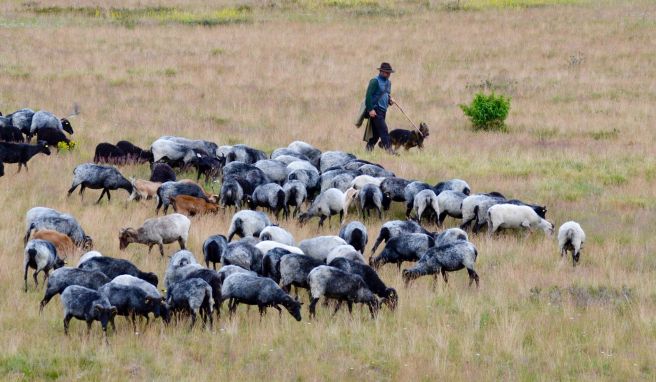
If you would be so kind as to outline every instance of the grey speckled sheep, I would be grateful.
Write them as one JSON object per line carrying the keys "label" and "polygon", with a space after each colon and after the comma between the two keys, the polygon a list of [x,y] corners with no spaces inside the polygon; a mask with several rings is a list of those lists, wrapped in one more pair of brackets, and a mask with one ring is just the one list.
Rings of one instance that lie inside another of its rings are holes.
{"label": "grey speckled sheep", "polygon": [[26,217],[26,231],[24,237],[24,244],[26,244],[33,230],[51,229],[68,235],[78,247],[83,248],[88,250],[93,247],[93,243],[91,237],[87,236],[81,226],[73,216],[58,211],[50,208],[42,207],[34,207],[27,212]]}
{"label": "grey speckled sheep", "polygon": [[328,264],[337,258],[345,258],[362,264],[366,264],[366,261],[363,255],[352,246],[347,244],[345,245],[340,245],[333,248],[329,253],[327,257],[325,262]]}
{"label": "grey speckled sheep", "polygon": [[203,326],[207,325],[208,318],[210,328],[212,328],[213,321],[212,310],[215,303],[212,296],[212,287],[206,282],[199,278],[189,278],[176,283],[172,285],[167,301],[171,312],[177,312],[181,311],[188,312],[192,317],[190,329],[194,326],[199,313],[203,321]]}
{"label": "grey speckled sheep", "polygon": [[428,275],[434,275],[435,278],[440,272],[445,282],[449,282],[447,272],[457,271],[461,269],[466,268],[468,272],[470,281],[469,286],[475,281],[478,288],[479,284],[479,277],[473,268],[478,254],[474,245],[469,242],[463,241],[459,241],[453,243],[431,248],[424,254],[414,267],[403,270],[403,276],[406,286],[411,281],[421,276]]}
{"label": "grey speckled sheep", "polygon": [[367,265],[352,261],[345,258],[337,258],[328,263],[328,265],[338,268],[346,272],[359,275],[365,282],[370,290],[382,299],[381,302],[389,306],[391,310],[395,310],[398,303],[398,295],[395,289],[386,286],[374,269]]}
{"label": "grey speckled sheep", "polygon": [[270,183],[258,186],[254,190],[252,195],[247,197],[247,201],[249,202],[250,208],[254,210],[258,207],[263,207],[269,210],[275,217],[278,221],[280,212],[283,211],[285,216],[288,214],[285,203],[285,192],[281,186],[275,183]]}
{"label": "grey speckled sheep", "polygon": [[368,242],[368,233],[366,228],[361,222],[357,221],[353,221],[349,223],[342,226],[339,233],[339,237],[346,241],[347,244],[352,245],[355,249],[359,251],[363,254],[366,246]]}
{"label": "grey speckled sheep", "polygon": [[250,271],[243,268],[239,266],[233,265],[225,265],[221,267],[221,269],[216,272],[220,275],[221,283],[229,276],[235,273],[245,273],[250,274],[256,276],[257,274],[256,272]]}
{"label": "grey speckled sheep", "polygon": [[304,255],[294,254],[289,254],[282,257],[279,264],[280,280],[280,285],[288,293],[291,287],[309,289],[308,280],[307,278],[311,270],[318,266],[325,264],[324,262]]}
{"label": "grey speckled sheep", "polygon": [[42,311],[45,306],[54,296],[63,292],[69,285],[77,285],[96,290],[103,285],[111,281],[106,275],[99,271],[67,267],[63,267],[54,271],[48,279],[47,286],[44,296],[40,303],[40,311]]}
{"label": "grey speckled sheep", "polygon": [[125,189],[130,195],[133,190],[132,183],[126,178],[114,167],[98,165],[91,163],[86,163],[77,166],[73,172],[73,181],[68,191],[68,197],[80,185],[80,195],[83,196],[83,192],[85,188],[96,189],[102,189],[100,196],[96,202],[98,204],[106,193],[108,201],[111,200],[110,190]]}
{"label": "grey speckled sheep", "polygon": [[44,272],[44,283],[48,278],[50,270],[59,268],[64,265],[64,261],[57,256],[57,251],[54,245],[48,241],[36,239],[37,240],[30,240],[27,244],[24,251],[24,260],[23,264],[24,272],[24,288],[27,293],[27,275],[29,267],[35,270],[33,277],[35,284],[38,288],[38,283],[37,276],[39,272]]}
{"label": "grey speckled sheep", "polygon": [[470,195],[471,189],[466,181],[459,179],[451,179],[449,180],[443,181],[436,184],[434,188],[434,192],[438,195],[444,191],[448,190],[457,192],[462,193],[466,195]]}
{"label": "grey speckled sheep", "polygon": [[385,264],[390,263],[396,263],[399,269],[404,261],[417,261],[425,251],[435,246],[435,239],[430,235],[418,233],[411,234],[404,234],[393,238],[388,241],[386,246],[379,256],[370,258],[370,265],[376,269]]}
{"label": "grey speckled sheep", "polygon": [[468,237],[467,233],[463,230],[459,228],[451,228],[442,232],[432,235],[435,239],[436,246],[438,246],[457,241],[468,241]]}
{"label": "grey speckled sheep", "polygon": [[246,210],[242,210],[233,215],[228,233],[228,241],[231,241],[234,235],[237,235],[242,238],[254,236],[255,237],[259,237],[260,232],[266,227],[272,225],[267,215],[261,212]]}
{"label": "grey speckled sheep", "polygon": [[582,246],[585,243],[586,237],[585,233],[580,225],[574,221],[569,221],[562,224],[558,233],[558,239],[560,252],[562,258],[568,251],[572,251],[572,256],[573,266],[575,266],[579,261]]}
{"label": "grey speckled sheep", "polygon": [[276,160],[267,159],[263,160],[260,160],[253,165],[263,171],[272,182],[279,184],[283,184],[287,177],[289,171],[286,164]]}
{"label": "grey speckled sheep", "polygon": [[169,244],[177,241],[181,249],[185,249],[189,233],[191,222],[186,216],[176,213],[158,218],[153,218],[145,220],[142,226],[135,230],[134,228],[122,228],[119,233],[120,249],[123,250],[131,243],[138,243],[148,245],[149,249],[149,253],[154,245],[158,245],[161,256],[164,256],[163,244]]}
{"label": "grey speckled sheep", "polygon": [[368,287],[364,280],[358,275],[346,272],[340,269],[330,266],[322,265],[312,270],[308,276],[308,282],[312,299],[309,309],[311,318],[316,315],[316,304],[321,297],[336,299],[338,302],[335,309],[335,314],[339,309],[343,301],[347,302],[350,314],[352,311],[352,306],[353,302],[366,304],[369,308],[372,318],[374,318],[379,308],[379,301]]}
{"label": "grey speckled sheep", "polygon": [[338,236],[317,236],[317,237],[306,239],[299,243],[299,247],[305,255],[309,256],[321,261],[325,262],[326,259],[331,250],[337,246],[347,244],[343,239]]}
{"label": "grey speckled sheep", "polygon": [[263,277],[267,277],[273,279],[276,283],[280,283],[281,278],[280,271],[280,262],[283,257],[292,253],[288,250],[283,248],[273,248],[266,253],[263,258],[262,263],[262,270],[260,273]]}
{"label": "grey speckled sheep", "polygon": [[78,269],[95,270],[101,272],[111,279],[112,279],[121,275],[130,275],[146,281],[155,287],[157,287],[159,281],[157,275],[151,272],[143,272],[128,260],[116,258],[100,256],[95,256],[97,257],[89,258],[78,265]]}
{"label": "grey speckled sheep", "polygon": [[438,203],[438,199],[433,190],[429,189],[424,189],[426,190],[419,191],[415,196],[413,204],[415,209],[417,221],[421,224],[422,217],[429,213],[429,216],[434,216],[435,220],[435,224],[438,224],[438,217],[440,212]]}
{"label": "grey speckled sheep", "polygon": [[241,208],[241,203],[244,198],[244,191],[240,184],[235,177],[226,177],[221,186],[220,194],[219,199],[219,204],[224,207],[233,206],[237,209]]}
{"label": "grey speckled sheep", "polygon": [[467,195],[461,192],[454,191],[450,190],[445,190],[437,195],[437,200],[440,211],[438,218],[438,225],[441,227],[447,215],[458,219],[462,218],[462,204]]}
{"label": "grey speckled sheep", "polygon": [[261,231],[259,236],[260,240],[265,241],[275,241],[286,245],[295,246],[296,244],[294,238],[292,234],[286,230],[277,226],[268,226]]}
{"label": "grey speckled sheep", "polygon": [[263,255],[261,251],[253,244],[241,241],[237,241],[229,244],[226,251],[223,256],[222,261],[223,265],[234,265],[239,266],[247,270],[251,270],[257,272],[261,271],[261,263]]}
{"label": "grey speckled sheep", "polygon": [[372,254],[375,254],[377,248],[383,241],[388,242],[392,238],[403,234],[416,233],[430,234],[416,222],[412,221],[395,220],[384,223],[381,229],[372,249]]}
{"label": "grey speckled sheep", "polygon": [[370,210],[373,209],[377,210],[379,219],[382,219],[382,209],[388,210],[391,199],[383,194],[379,187],[373,184],[366,184],[361,189],[358,194],[362,216],[364,220],[366,212],[369,217],[370,215]]}
{"label": "grey speckled sheep", "polygon": [[87,332],[89,334],[93,321],[100,321],[103,332],[106,338],[107,325],[116,313],[116,308],[112,306],[107,298],[98,292],[94,290],[80,286],[73,285],[66,288],[61,295],[61,299],[64,310],[64,331],[67,336],[71,318],[86,321],[87,325]]}
{"label": "grey speckled sheep", "polygon": [[257,305],[261,316],[265,314],[267,307],[272,307],[281,312],[280,305],[284,306],[287,310],[297,321],[301,321],[301,317],[300,308],[301,304],[293,299],[286,293],[272,280],[268,278],[255,276],[243,273],[238,273],[232,275],[225,279],[221,290],[222,296],[222,300],[230,300],[229,305],[229,309],[230,315],[234,314],[239,303],[250,305]]}
{"label": "grey speckled sheep", "polygon": [[288,180],[283,186],[283,190],[285,193],[285,203],[286,219],[289,215],[289,210],[291,206],[295,207],[291,217],[296,217],[298,214],[304,202],[307,200],[308,196],[306,184],[298,180]]}
{"label": "grey speckled sheep", "polygon": [[404,190],[404,199],[406,203],[406,218],[410,217],[411,211],[413,210],[414,206],[415,195],[420,191],[428,189],[432,189],[431,186],[426,183],[418,181],[413,181],[406,186]]}
{"label": "grey speckled sheep", "polygon": [[223,254],[227,252],[228,242],[226,237],[222,235],[213,235],[208,237],[203,244],[203,249],[204,259],[207,267],[209,268],[210,261],[216,271],[216,264],[221,262]]}
{"label": "grey speckled sheep", "polygon": [[319,164],[319,170],[323,173],[330,168],[337,167],[341,167],[349,162],[357,159],[354,155],[347,153],[339,151],[328,151],[321,154]]}
{"label": "grey speckled sheep", "polygon": [[288,145],[288,149],[294,151],[307,157],[312,164],[316,167],[319,167],[319,163],[322,152],[313,146],[305,142],[301,141],[294,141]]}
{"label": "grey speckled sheep", "polygon": [[402,178],[395,177],[391,177],[383,180],[380,185],[380,188],[383,193],[389,194],[392,201],[399,202],[404,202],[406,201],[404,192],[406,187],[412,182]]}
{"label": "grey speckled sheep", "polygon": [[308,210],[299,216],[299,222],[303,224],[313,217],[320,216],[319,227],[323,226],[325,219],[328,218],[329,226],[330,228],[331,222],[330,218],[337,213],[340,218],[340,223],[342,222],[344,217],[348,212],[348,208],[357,195],[358,191],[350,189],[345,193],[335,188],[330,188],[319,195],[314,201]]}

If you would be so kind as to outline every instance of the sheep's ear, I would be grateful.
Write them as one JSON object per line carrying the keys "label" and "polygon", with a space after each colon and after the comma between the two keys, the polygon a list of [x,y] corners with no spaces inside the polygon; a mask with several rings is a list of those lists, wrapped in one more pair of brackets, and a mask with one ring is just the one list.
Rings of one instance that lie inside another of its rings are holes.
{"label": "sheep's ear", "polygon": [[94,304],[94,309],[96,312],[100,312],[102,308],[102,306],[98,304],[96,304],[95,306]]}

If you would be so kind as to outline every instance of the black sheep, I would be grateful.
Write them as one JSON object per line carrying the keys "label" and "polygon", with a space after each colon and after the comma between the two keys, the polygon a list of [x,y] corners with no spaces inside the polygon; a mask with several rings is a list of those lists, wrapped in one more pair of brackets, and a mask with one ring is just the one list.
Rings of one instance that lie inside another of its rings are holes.
{"label": "black sheep", "polygon": [[128,160],[133,161],[139,163],[143,163],[147,162],[152,163],[153,161],[153,156],[152,152],[148,150],[144,150],[128,141],[122,140],[117,142],[116,146],[127,154]]}
{"label": "black sheep", "polygon": [[155,163],[152,167],[150,181],[155,182],[164,183],[170,181],[176,181],[176,175],[174,171],[171,166],[165,163]]}
{"label": "black sheep", "polygon": [[70,141],[62,131],[57,129],[51,128],[44,128],[37,130],[37,141],[43,141],[52,146],[56,147],[59,152],[59,148],[58,144],[61,142],[68,144],[66,145],[70,144]]}
{"label": "black sheep", "polygon": [[379,296],[383,299],[381,302],[387,304],[392,311],[396,308],[398,301],[398,295],[395,289],[386,286],[372,267],[344,258],[336,258],[331,261],[329,265],[350,273],[358,275],[364,280],[370,290],[375,294]]}
{"label": "black sheep", "polygon": [[20,142],[20,143],[24,142],[24,138],[19,128],[15,127],[12,123],[10,118],[6,117],[2,117],[2,115],[0,112],[0,140],[8,142]]}
{"label": "black sheep", "polygon": [[81,269],[94,270],[102,272],[111,279],[113,279],[117,276],[127,274],[141,279],[155,286],[158,284],[158,278],[154,273],[141,271],[133,264],[127,260],[102,256],[91,258],[81,263],[78,267]]}
{"label": "black sheep", "polygon": [[20,172],[22,166],[25,166],[27,172],[28,169],[27,162],[34,156],[39,153],[43,153],[50,156],[50,151],[47,143],[39,141],[36,145],[21,143],[16,143],[0,142],[0,162],[9,163],[18,163],[18,172]]}
{"label": "black sheep", "polygon": [[94,160],[93,158],[94,163],[104,163],[121,164],[127,162],[127,153],[118,147],[113,145],[109,143],[104,142],[97,145],[95,149]]}
{"label": "black sheep", "polygon": [[206,183],[210,182],[210,180],[216,180],[219,176],[224,166],[226,160],[224,155],[218,158],[207,156],[196,156],[198,157],[190,162],[192,166],[196,168],[197,172],[197,183],[200,179],[201,175],[204,175]]}

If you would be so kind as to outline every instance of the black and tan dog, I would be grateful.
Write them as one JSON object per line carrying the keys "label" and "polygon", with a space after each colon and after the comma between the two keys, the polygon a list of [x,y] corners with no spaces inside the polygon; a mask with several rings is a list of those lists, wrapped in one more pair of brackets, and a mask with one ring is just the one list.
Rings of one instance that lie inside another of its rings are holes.
{"label": "black and tan dog", "polygon": [[393,130],[389,133],[391,145],[395,151],[402,146],[407,150],[414,147],[418,147],[420,150],[423,149],[423,142],[429,135],[429,129],[426,123],[420,122],[419,131],[415,130],[411,130],[397,129]]}

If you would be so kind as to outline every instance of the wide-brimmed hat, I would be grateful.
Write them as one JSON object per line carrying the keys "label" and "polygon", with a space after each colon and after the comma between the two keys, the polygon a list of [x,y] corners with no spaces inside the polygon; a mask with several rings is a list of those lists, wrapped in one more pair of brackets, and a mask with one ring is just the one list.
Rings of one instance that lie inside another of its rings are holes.
{"label": "wide-brimmed hat", "polygon": [[388,73],[393,73],[395,72],[390,64],[386,62],[383,62],[378,69],[379,71],[390,72]]}

